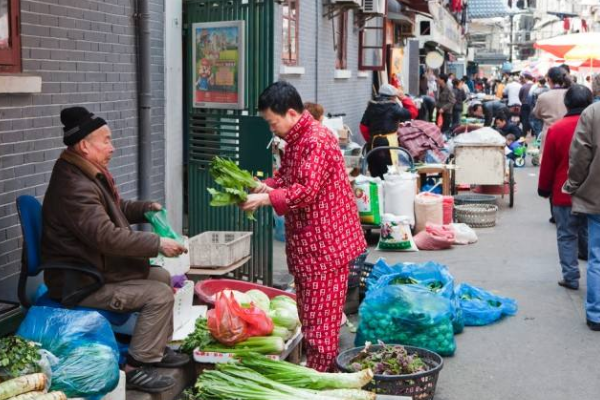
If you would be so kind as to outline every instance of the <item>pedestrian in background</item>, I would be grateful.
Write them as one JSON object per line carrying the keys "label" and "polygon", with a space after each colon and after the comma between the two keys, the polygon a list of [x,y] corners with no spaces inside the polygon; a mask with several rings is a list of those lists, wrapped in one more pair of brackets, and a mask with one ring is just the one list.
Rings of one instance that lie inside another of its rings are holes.
{"label": "pedestrian in background", "polygon": [[451,126],[458,126],[461,122],[461,117],[463,113],[463,105],[467,98],[467,94],[465,93],[464,86],[465,86],[463,81],[454,78],[453,82],[453,86],[452,90],[455,97],[455,103],[453,109],[452,123]]}
{"label": "pedestrian in background", "polygon": [[567,73],[562,67],[554,67],[549,69],[547,75],[547,79],[550,89],[549,91],[540,95],[532,112],[535,117],[543,121],[543,127],[540,136],[541,140],[540,155],[540,160],[543,156],[545,135],[550,126],[560,119],[563,118],[567,111],[564,102],[564,97],[567,90],[571,83]]}
{"label": "pedestrian in background", "polygon": [[572,196],[572,212],[587,215],[589,241],[588,250],[587,289],[587,296],[585,306],[587,323],[590,329],[600,332],[600,155],[597,150],[600,145],[600,103],[595,103],[587,108],[581,115],[570,147],[568,179],[563,188],[564,191]]}
{"label": "pedestrian in background", "polygon": [[519,93],[519,99],[521,103],[521,108],[520,117],[523,128],[524,135],[526,135],[531,131],[530,120],[531,107],[528,101],[530,92],[532,87],[534,86],[533,77],[530,73],[524,72],[522,75],[523,84]]}
{"label": "pedestrian in background", "polygon": [[444,118],[440,127],[443,134],[448,131],[452,122],[452,114],[456,100],[453,92],[447,85],[448,76],[444,74],[440,74],[437,80],[438,90],[438,94],[436,106],[438,114],[437,115],[438,121],[440,117]]}
{"label": "pedestrian in background", "polygon": [[600,100],[600,74],[598,74],[593,77],[592,82],[592,91],[594,98],[594,103],[599,102]]}
{"label": "pedestrian in background", "polygon": [[541,164],[538,185],[538,194],[545,198],[551,198],[553,216],[556,220],[558,253],[562,272],[562,279],[557,283],[563,287],[574,290],[578,289],[580,275],[578,258],[587,259],[588,247],[588,233],[586,217],[580,214],[573,214],[571,196],[562,192],[562,188],[568,177],[569,159],[569,153],[574,134],[582,112],[592,103],[592,92],[583,85],[574,85],[566,92],[564,101],[567,111],[565,117],[551,126],[547,133],[546,144],[546,154]]}

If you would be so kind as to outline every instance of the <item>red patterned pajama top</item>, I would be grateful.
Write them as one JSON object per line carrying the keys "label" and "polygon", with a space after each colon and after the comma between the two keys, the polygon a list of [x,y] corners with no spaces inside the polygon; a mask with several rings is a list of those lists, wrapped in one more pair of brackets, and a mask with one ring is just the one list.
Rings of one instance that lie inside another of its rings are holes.
{"label": "red patterned pajama top", "polygon": [[304,112],[298,122],[285,137],[286,145],[281,167],[272,178],[265,181],[267,185],[275,189],[269,194],[272,205],[278,215],[285,215],[286,227],[286,250],[289,270],[295,278],[296,290],[307,356],[307,366],[320,371],[330,371],[337,354],[341,319],[347,288],[349,262],[364,252],[366,247],[358,212],[346,170],[343,156],[336,140],[330,131],[312,118],[308,112]]}

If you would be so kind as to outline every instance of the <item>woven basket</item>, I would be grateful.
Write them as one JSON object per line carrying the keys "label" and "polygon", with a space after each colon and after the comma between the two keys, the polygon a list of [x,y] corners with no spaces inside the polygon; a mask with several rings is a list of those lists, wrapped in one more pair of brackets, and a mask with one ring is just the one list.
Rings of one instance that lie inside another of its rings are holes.
{"label": "woven basket", "polygon": [[495,226],[496,222],[496,217],[499,206],[487,204],[469,204],[467,205],[459,205],[455,206],[455,217],[457,222],[466,224],[472,228],[486,228]]}

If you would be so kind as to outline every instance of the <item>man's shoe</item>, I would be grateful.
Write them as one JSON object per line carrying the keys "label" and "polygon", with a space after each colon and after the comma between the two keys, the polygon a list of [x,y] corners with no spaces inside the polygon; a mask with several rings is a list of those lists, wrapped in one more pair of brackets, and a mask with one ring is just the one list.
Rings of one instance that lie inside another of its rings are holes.
{"label": "man's shoe", "polygon": [[555,224],[556,222],[554,217],[551,217],[549,220],[550,223]]}
{"label": "man's shoe", "polygon": [[569,283],[563,280],[562,280],[558,282],[558,285],[565,288],[572,290],[578,290],[578,285],[572,284]]}
{"label": "man's shoe", "polygon": [[190,359],[188,355],[179,353],[167,346],[165,349],[163,359],[158,363],[154,364],[155,367],[164,368],[178,368],[183,366],[189,363]]}
{"label": "man's shoe", "polygon": [[589,320],[587,320],[587,324],[590,330],[595,331],[600,331],[600,322],[593,322]]}
{"label": "man's shoe", "polygon": [[150,393],[160,393],[172,389],[175,385],[175,380],[169,376],[161,375],[155,368],[144,366],[132,370],[126,373],[126,388]]}
{"label": "man's shoe", "polygon": [[583,255],[585,254],[579,254],[578,257],[578,259],[584,261],[588,261],[588,256],[587,254]]}

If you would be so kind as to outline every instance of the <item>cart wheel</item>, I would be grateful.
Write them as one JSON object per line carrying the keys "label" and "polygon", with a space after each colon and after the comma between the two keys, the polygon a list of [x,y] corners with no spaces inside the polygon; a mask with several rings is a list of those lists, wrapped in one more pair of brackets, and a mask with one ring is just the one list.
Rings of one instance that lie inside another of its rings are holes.
{"label": "cart wheel", "polygon": [[511,209],[514,205],[514,188],[515,184],[514,173],[514,164],[510,161],[509,168],[509,206]]}
{"label": "cart wheel", "polygon": [[521,157],[520,157],[515,160],[515,165],[518,167],[524,167],[525,163],[525,158]]}

